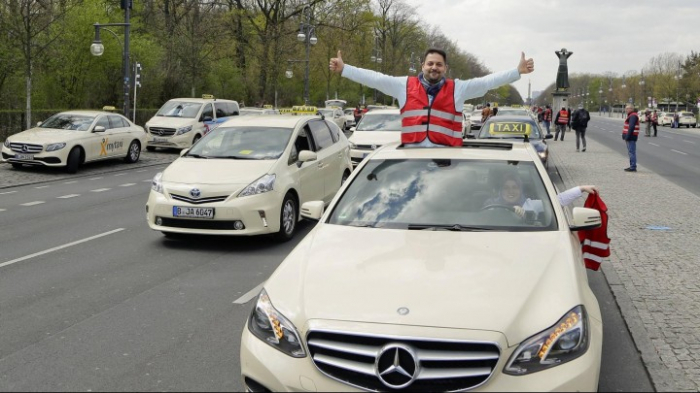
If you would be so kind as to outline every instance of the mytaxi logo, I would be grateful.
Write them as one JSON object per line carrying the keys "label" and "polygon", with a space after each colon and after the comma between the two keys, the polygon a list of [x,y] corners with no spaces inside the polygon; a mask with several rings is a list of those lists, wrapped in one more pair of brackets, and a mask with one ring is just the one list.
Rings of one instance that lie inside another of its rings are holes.
{"label": "mytaxi logo", "polygon": [[101,143],[101,147],[100,156],[106,156],[109,152],[113,152],[123,147],[123,142],[109,142],[109,138],[103,138]]}

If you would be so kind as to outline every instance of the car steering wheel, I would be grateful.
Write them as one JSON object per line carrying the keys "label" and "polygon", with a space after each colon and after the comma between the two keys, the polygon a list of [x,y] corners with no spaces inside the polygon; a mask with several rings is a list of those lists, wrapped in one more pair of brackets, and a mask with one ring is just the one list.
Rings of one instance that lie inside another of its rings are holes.
{"label": "car steering wheel", "polygon": [[494,209],[501,209],[506,210],[513,214],[514,215],[519,218],[522,218],[515,211],[513,206],[506,205],[502,204],[490,204],[481,208],[480,211],[484,211]]}

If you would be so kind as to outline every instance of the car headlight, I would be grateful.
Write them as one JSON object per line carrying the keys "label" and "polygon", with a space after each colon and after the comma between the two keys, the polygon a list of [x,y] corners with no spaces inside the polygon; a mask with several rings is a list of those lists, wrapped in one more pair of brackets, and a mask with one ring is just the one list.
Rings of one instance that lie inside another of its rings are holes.
{"label": "car headlight", "polygon": [[517,376],[530,374],[551,368],[571,361],[583,355],[588,349],[590,340],[587,315],[583,306],[577,306],[561,318],[555,325],[523,342],[513,354],[504,369],[505,374]]}
{"label": "car headlight", "polygon": [[66,143],[53,143],[55,144],[50,144],[46,147],[46,151],[48,152],[60,150],[66,146]]}
{"label": "car headlight", "polygon": [[291,322],[274,308],[268,295],[264,289],[259,296],[256,305],[251,313],[248,322],[249,331],[260,340],[288,355],[297,358],[302,358],[307,355],[303,347],[297,330]]}
{"label": "car headlight", "polygon": [[191,131],[193,127],[191,124],[190,126],[178,128],[175,134],[176,135],[181,135]]}
{"label": "car headlight", "polygon": [[547,151],[540,151],[542,152],[538,152],[539,157],[543,159],[547,157]]}
{"label": "car headlight", "polygon": [[352,142],[348,141],[348,146],[349,144],[350,149],[356,149],[357,147],[357,145]]}
{"label": "car headlight", "polygon": [[158,172],[154,177],[152,181],[152,185],[151,187],[153,191],[163,194],[162,178],[163,174],[162,172]]}
{"label": "car headlight", "polygon": [[273,190],[274,184],[276,177],[274,174],[270,174],[263,176],[250,184],[239,193],[238,197],[242,197],[260,194],[271,191]]}
{"label": "car headlight", "polygon": [[4,142],[4,146],[8,148],[10,148],[11,141],[10,143],[9,139],[6,139]]}

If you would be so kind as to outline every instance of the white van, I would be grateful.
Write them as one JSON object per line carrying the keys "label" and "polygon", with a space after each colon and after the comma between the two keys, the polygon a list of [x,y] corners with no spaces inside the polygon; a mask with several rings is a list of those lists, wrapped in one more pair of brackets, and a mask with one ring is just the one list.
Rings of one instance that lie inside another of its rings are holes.
{"label": "white van", "polygon": [[146,149],[153,152],[157,147],[181,149],[190,147],[207,133],[229,118],[240,114],[239,103],[231,100],[217,99],[210,95],[203,95],[203,98],[178,98],[167,101],[159,110],[145,125],[148,136]]}

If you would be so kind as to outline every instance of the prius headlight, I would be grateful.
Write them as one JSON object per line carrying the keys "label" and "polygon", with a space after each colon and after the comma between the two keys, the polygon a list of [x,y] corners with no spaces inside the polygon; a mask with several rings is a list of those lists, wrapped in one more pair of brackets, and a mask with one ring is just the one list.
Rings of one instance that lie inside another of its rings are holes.
{"label": "prius headlight", "polygon": [[305,351],[301,343],[300,337],[297,330],[291,322],[274,308],[268,295],[264,289],[258,297],[257,303],[250,316],[248,322],[248,327],[251,333],[264,342],[273,347],[290,356],[297,358],[302,358],[306,356]]}
{"label": "prius headlight", "polygon": [[158,172],[154,177],[152,181],[152,185],[151,187],[153,191],[163,194],[162,178],[163,174],[162,172]]}
{"label": "prius headlight", "polygon": [[573,360],[585,354],[589,346],[590,335],[587,315],[583,306],[577,306],[561,318],[555,325],[523,342],[513,354],[504,369],[504,373],[517,376],[529,374],[555,367]]}
{"label": "prius headlight", "polygon": [[260,194],[271,191],[273,190],[276,177],[274,174],[269,174],[261,177],[250,184],[240,192],[238,196],[242,197]]}
{"label": "prius headlight", "polygon": [[66,143],[53,143],[55,144],[50,144],[46,147],[46,151],[48,152],[55,151],[62,149],[66,146]]}
{"label": "prius headlight", "polygon": [[193,127],[191,124],[190,126],[189,126],[178,128],[175,134],[176,135],[181,135],[191,131]]}

